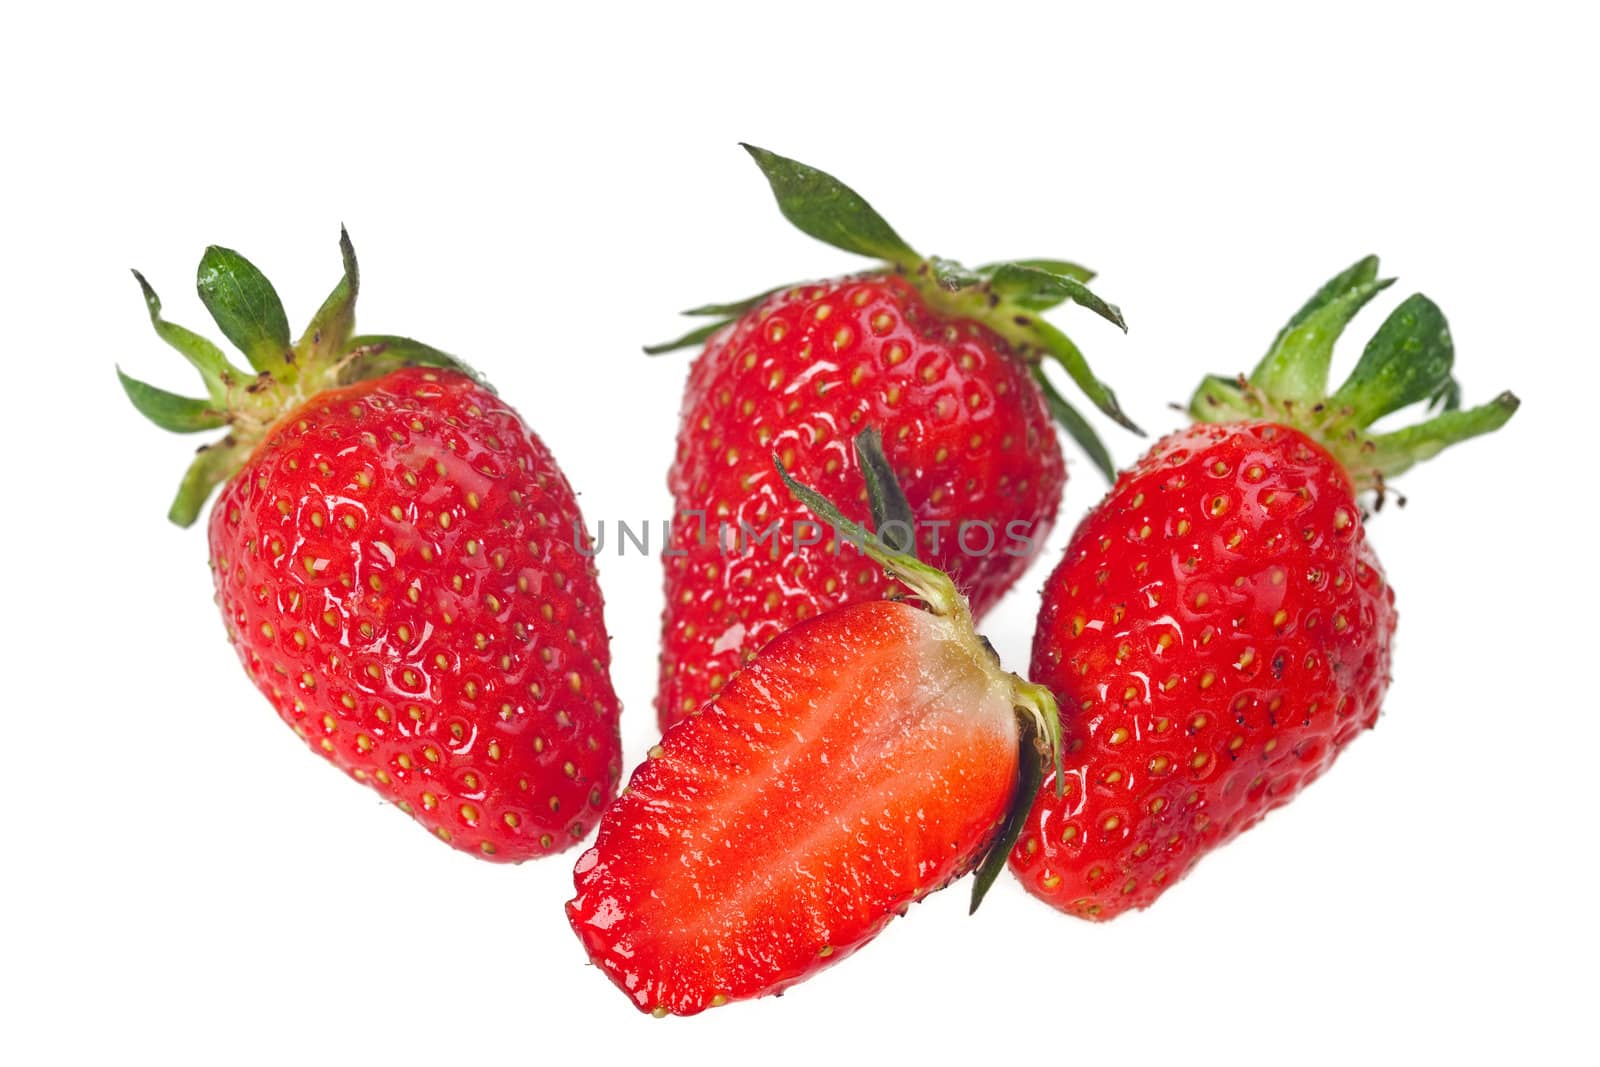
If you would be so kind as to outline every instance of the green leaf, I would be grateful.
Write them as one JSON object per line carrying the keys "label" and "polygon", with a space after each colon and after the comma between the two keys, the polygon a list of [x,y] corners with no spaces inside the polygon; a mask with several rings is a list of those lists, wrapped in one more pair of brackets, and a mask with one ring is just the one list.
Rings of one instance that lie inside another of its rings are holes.
{"label": "green leaf", "polygon": [[1089,283],[1095,276],[1095,271],[1074,262],[1048,258],[1020,258],[1001,262],[989,263],[976,268],[979,273],[992,274],[994,270],[1003,265],[1013,265],[1040,269],[1050,273],[1069,277],[1083,283]]}
{"label": "green leaf", "polygon": [[957,619],[970,628],[970,608],[949,577],[943,571],[919,561],[915,556],[892,549],[873,533],[844,516],[832,502],[815,490],[798,482],[790,475],[777,454],[773,452],[772,460],[779,477],[794,497],[824,523],[833,528],[838,537],[856,546],[862,553],[882,566],[886,572],[913,592],[934,614]]}
{"label": "green leaf", "polygon": [[461,373],[489,389],[488,383],[470,366],[442,351],[409,338],[385,335],[364,335],[349,339],[346,358],[338,376],[339,385],[346,385],[375,378],[405,368],[422,366],[443,368]]}
{"label": "green leaf", "polygon": [[1326,399],[1328,373],[1336,341],[1356,313],[1381,291],[1393,283],[1393,279],[1362,280],[1338,294],[1322,299],[1321,291],[1308,305],[1318,304],[1308,312],[1303,308],[1250,376],[1250,381],[1275,400],[1314,404]]}
{"label": "green leaf", "polygon": [[1356,287],[1376,281],[1379,264],[1378,256],[1369,255],[1333,277],[1317,290],[1289,320],[1276,336],[1269,352],[1276,348],[1286,334],[1336,298]]}
{"label": "green leaf", "polygon": [[1436,304],[1423,294],[1414,294],[1395,309],[1371,339],[1350,376],[1330,400],[1337,407],[1350,409],[1354,425],[1365,427],[1383,416],[1416,402],[1439,396],[1448,403],[1454,352],[1446,318]]}
{"label": "green leaf", "polygon": [[1108,451],[1098,435],[1086,420],[1062,395],[1047,377],[1042,364],[1035,364],[1031,371],[1040,388],[1052,417],[1068,434],[1071,439],[1081,448],[1108,483],[1114,483],[1116,476],[1114,464]]}
{"label": "green leaf", "polygon": [[1126,332],[1127,326],[1118,308],[1102,299],[1076,278],[1017,263],[1003,263],[994,269],[991,282],[994,292],[1004,300],[1035,311],[1055,306],[1063,300],[1069,300],[1095,312]]}
{"label": "green leaf", "polygon": [[1520,400],[1508,390],[1487,403],[1471,409],[1447,411],[1419,424],[1370,438],[1371,450],[1363,453],[1363,460],[1386,478],[1391,478],[1418,463],[1431,458],[1452,445],[1497,430],[1507,422],[1520,406]]}
{"label": "green leaf", "polygon": [[213,490],[232,475],[242,464],[245,458],[244,450],[236,439],[231,436],[200,449],[183,478],[168,513],[169,520],[181,527],[191,526],[198,518]]}
{"label": "green leaf", "polygon": [[239,380],[251,377],[248,373],[234,366],[218,346],[205,338],[183,327],[164,320],[161,315],[162,302],[140,271],[134,270],[133,274],[141,288],[152,325],[157,335],[178,352],[200,373],[209,396],[219,406],[225,406],[229,386]]}
{"label": "green leaf", "polygon": [[1452,375],[1430,396],[1427,407],[1431,411],[1453,411],[1459,409],[1461,398],[1461,385]]}
{"label": "green leaf", "polygon": [[866,201],[850,188],[825,172],[749,144],[740,144],[752,157],[768,180],[783,215],[802,232],[842,250],[887,261],[909,271],[921,260],[918,255]]}
{"label": "green leaf", "polygon": [[708,316],[722,318],[730,318],[739,316],[753,309],[773,295],[793,287],[788,285],[776,287],[742,300],[724,304],[709,304],[689,309],[681,313],[686,316]]}
{"label": "green leaf", "polygon": [[273,287],[255,266],[235,251],[211,245],[202,258],[197,275],[198,293],[226,337],[244,353],[251,366],[259,372],[271,373],[281,381],[290,382],[295,376],[289,328],[283,307]]}
{"label": "green leaf", "polygon": [[880,433],[876,427],[869,426],[858,434],[854,440],[855,452],[867,484],[869,505],[875,531],[892,551],[916,557],[915,517],[902,488],[883,452]]}
{"label": "green leaf", "polygon": [[359,270],[352,243],[345,228],[341,226],[340,245],[343,267],[342,277],[314,316],[295,348],[301,366],[320,367],[330,365],[342,354],[353,331],[356,299],[359,291]]}
{"label": "green leaf", "polygon": [[150,385],[127,375],[117,367],[119,380],[127,396],[137,410],[158,427],[172,432],[183,433],[197,432],[214,429],[227,425],[228,419],[225,413],[216,409],[209,400],[184,397]]}
{"label": "green leaf", "polygon": [[703,343],[720,330],[734,322],[731,318],[713,322],[696,328],[672,341],[645,346],[642,351],[652,356]]}
{"label": "green leaf", "polygon": [[1063,333],[1044,320],[1035,318],[1029,321],[1027,328],[1042,347],[1045,353],[1062,365],[1072,380],[1097,408],[1120,425],[1139,435],[1144,433],[1122,410],[1113,391],[1094,376],[1085,358],[1075,344]]}
{"label": "green leaf", "polygon": [[1026,720],[1019,732],[1019,779],[1017,788],[998,833],[986,852],[977,870],[972,888],[969,914],[974,914],[1006,865],[1010,853],[1020,835],[1043,780],[1044,770],[1037,746],[1038,729]]}

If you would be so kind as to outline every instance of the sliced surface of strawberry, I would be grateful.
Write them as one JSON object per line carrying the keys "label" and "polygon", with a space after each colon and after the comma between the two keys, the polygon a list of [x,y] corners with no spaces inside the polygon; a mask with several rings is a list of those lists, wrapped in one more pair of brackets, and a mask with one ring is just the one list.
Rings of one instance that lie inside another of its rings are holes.
{"label": "sliced surface of strawberry", "polygon": [[568,916],[591,958],[640,1010],[688,1016],[729,1001],[775,993],[854,952],[912,903],[974,869],[1000,838],[994,858],[1003,862],[1008,811],[1032,797],[1023,784],[1023,762],[1037,763],[1034,735],[1054,751],[1053,708],[1046,693],[1003,671],[973,627],[968,607],[945,575],[883,545],[809,496],[808,503],[862,544],[868,557],[893,572],[925,606],[887,599],[846,606],[799,624],[774,640],[702,710],[671,727],[603,818],[596,843],[578,862]]}

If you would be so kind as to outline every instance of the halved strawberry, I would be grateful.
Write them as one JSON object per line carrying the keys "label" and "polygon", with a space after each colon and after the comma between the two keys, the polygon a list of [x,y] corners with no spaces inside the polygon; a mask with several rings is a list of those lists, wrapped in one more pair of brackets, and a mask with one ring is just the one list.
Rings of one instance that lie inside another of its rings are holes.
{"label": "halved strawberry", "polygon": [[[641,1010],[687,1015],[733,1000],[781,991],[865,944],[908,905],[975,868],[988,852],[988,879],[1002,867],[1012,833],[1039,776],[1032,730],[1057,752],[1055,706],[1047,693],[1002,670],[991,648],[975,633],[967,604],[946,575],[880,543],[811,491],[793,484],[779,462],[778,473],[801,500],[911,590],[925,607],[884,599],[840,608],[789,629],[735,676],[707,706],[670,729],[602,819],[596,845],[578,861],[569,918],[592,958]],[[886,470],[879,455],[867,464]]]}

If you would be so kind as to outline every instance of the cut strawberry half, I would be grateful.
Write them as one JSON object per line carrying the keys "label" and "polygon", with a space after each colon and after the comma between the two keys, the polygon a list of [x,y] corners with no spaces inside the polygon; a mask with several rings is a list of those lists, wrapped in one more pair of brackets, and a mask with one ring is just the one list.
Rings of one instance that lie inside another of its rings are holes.
{"label": "cut strawberry half", "polygon": [[[728,1001],[779,992],[862,946],[909,905],[985,863],[975,898],[1002,864],[1019,819],[1040,769],[1039,750],[1059,758],[1059,724],[1050,694],[1003,670],[990,646],[975,632],[966,602],[943,573],[887,546],[790,478],[779,462],[777,470],[798,498],[901,582],[922,604],[886,599],[844,607],[798,625],[772,642],[702,710],[670,729],[602,820],[596,845],[578,861],[568,916],[590,956],[642,1011],[688,1015]],[[869,434],[857,441],[881,517],[891,506],[886,467]]]}

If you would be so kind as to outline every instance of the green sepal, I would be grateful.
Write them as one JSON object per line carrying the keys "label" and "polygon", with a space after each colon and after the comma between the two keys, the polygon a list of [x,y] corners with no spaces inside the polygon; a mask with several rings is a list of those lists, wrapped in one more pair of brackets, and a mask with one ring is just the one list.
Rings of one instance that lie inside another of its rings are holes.
{"label": "green sepal", "polygon": [[1332,406],[1349,411],[1349,417],[1356,426],[1366,427],[1379,418],[1418,401],[1436,399],[1449,409],[1452,397],[1459,407],[1459,387],[1454,385],[1451,373],[1454,353],[1446,317],[1433,301],[1419,293],[1408,297],[1385,321],[1368,343],[1351,375],[1329,399]]}
{"label": "green sepal", "polygon": [[737,317],[751,310],[770,297],[791,287],[790,285],[778,286],[742,300],[729,303],[704,305],[686,310],[680,313],[685,316],[698,317],[708,316],[722,318]]}
{"label": "green sepal", "polygon": [[218,246],[210,246],[203,255],[197,274],[197,286],[200,297],[223,333],[245,356],[255,371],[272,374],[279,382],[291,383],[295,376],[294,357],[286,314],[276,291],[257,268],[237,252]]}
{"label": "green sepal", "polygon": [[1074,262],[1050,258],[1035,258],[1031,257],[986,264],[975,268],[979,274],[992,274],[999,266],[1008,265],[1035,268],[1054,274],[1065,276],[1086,284],[1095,278],[1097,272]]}
{"label": "green sepal", "polygon": [[716,333],[734,322],[733,317],[716,321],[697,327],[674,340],[642,347],[643,353],[654,356],[703,343]]}
{"label": "green sepal", "polygon": [[483,387],[493,389],[474,369],[449,354],[409,338],[385,335],[363,335],[349,339],[347,353],[340,366],[337,381],[341,386],[367,380],[410,367],[434,367],[452,370],[471,378]]}
{"label": "green sepal", "polygon": [[1369,255],[1359,260],[1323,284],[1290,318],[1276,336],[1268,352],[1277,348],[1286,334],[1336,298],[1353,288],[1376,281],[1379,267],[1379,258],[1375,255]]}
{"label": "green sepal", "polygon": [[217,409],[210,400],[185,397],[153,386],[127,375],[118,366],[117,375],[124,391],[137,410],[158,427],[172,432],[183,433],[199,432],[224,427],[229,421],[225,412]]}
{"label": "green sepal", "polygon": [[854,438],[854,448],[867,485],[869,507],[875,531],[892,551],[916,557],[915,518],[908,500],[882,449],[881,435],[876,427],[870,425]]}
{"label": "green sepal", "polygon": [[1461,400],[1461,387],[1459,382],[1451,375],[1428,399],[1427,409],[1431,411],[1453,411],[1459,409]]}
{"label": "green sepal", "polygon": [[859,194],[829,174],[807,165],[755,146],[741,143],[768,180],[783,215],[802,232],[842,250],[887,261],[907,270],[914,268],[921,258]]}
{"label": "green sepal", "polygon": [[[1290,425],[1314,438],[1338,460],[1357,491],[1384,492],[1387,480],[1459,442],[1498,430],[1520,406],[1516,395],[1506,391],[1488,403],[1463,411],[1460,406],[1461,389],[1452,372],[1454,349],[1444,314],[1428,297],[1416,293],[1400,303],[1369,341],[1348,379],[1330,397],[1326,393],[1327,363],[1336,337],[1359,309],[1391,281],[1377,278],[1378,259],[1369,255],[1324,284],[1291,319],[1250,379],[1213,376],[1204,379],[1191,398],[1189,412],[1198,422],[1218,424],[1265,421]],[[1391,432],[1372,434],[1366,429],[1376,421],[1421,401],[1434,416],[1420,423]]]}
{"label": "green sepal", "polygon": [[846,517],[823,495],[797,481],[790,475],[777,454],[773,452],[772,459],[779,477],[794,497],[835,530],[839,537],[855,546],[864,554],[882,566],[888,574],[909,588],[934,614],[956,619],[967,626],[971,625],[970,609],[950,578],[943,571],[919,561],[915,556],[892,549],[873,533]]}
{"label": "green sepal", "polygon": [[132,270],[141,289],[152,325],[157,335],[178,352],[200,373],[209,396],[219,406],[225,405],[229,387],[235,382],[252,377],[249,373],[233,365],[219,347],[205,338],[183,327],[162,319],[162,303],[153,288],[138,270]]}
{"label": "green sepal", "polygon": [[1092,427],[1076,409],[1069,403],[1049,380],[1042,364],[1035,364],[1032,368],[1032,374],[1044,397],[1047,407],[1055,421],[1084,452],[1109,484],[1116,480],[1115,466],[1106,447]]}
{"label": "green sepal", "polygon": [[1038,752],[1038,727],[1026,719],[1019,731],[1019,779],[1016,792],[997,833],[976,870],[970,897],[969,914],[974,914],[1006,865],[1011,851],[1020,835],[1044,778],[1044,768]]}
{"label": "green sepal", "polygon": [[1189,413],[1197,422],[1210,423],[1245,422],[1268,418],[1267,409],[1261,394],[1250,387],[1248,382],[1238,378],[1231,379],[1218,375],[1208,375],[1192,395],[1188,408]]}
{"label": "green sepal", "polygon": [[1336,341],[1357,312],[1375,296],[1393,283],[1393,279],[1360,280],[1340,292],[1323,298],[1327,285],[1293,320],[1250,376],[1250,382],[1278,400],[1311,404],[1327,396],[1328,374]]}
{"label": "green sepal", "polygon": [[297,361],[302,366],[318,367],[332,364],[346,349],[354,328],[356,299],[359,291],[359,269],[353,246],[345,227],[341,226],[340,243],[343,271],[341,278],[312,319],[295,347]]}
{"label": "green sepal", "polygon": [[1370,449],[1364,456],[1365,461],[1387,478],[1398,474],[1418,463],[1433,457],[1451,445],[1495,431],[1504,425],[1520,407],[1520,399],[1507,390],[1486,403],[1470,409],[1447,411],[1419,424],[1369,438]]}
{"label": "green sepal", "polygon": [[698,326],[679,338],[667,342],[644,346],[644,353],[652,356],[703,343],[720,330],[729,325],[773,295],[790,287],[778,286],[742,300],[728,303],[703,305],[686,310],[681,314],[693,317],[713,317],[716,321]]}
{"label": "green sepal", "polygon": [[1074,277],[1019,263],[1002,263],[993,270],[990,282],[992,289],[1003,300],[1033,311],[1045,310],[1069,300],[1096,313],[1126,332],[1127,326],[1119,309],[1101,298]]}
{"label": "green sepal", "polygon": [[230,435],[219,441],[201,448],[185,473],[168,512],[169,521],[185,529],[195,523],[213,490],[242,466],[248,451],[239,440]]}
{"label": "green sepal", "polygon": [[1122,410],[1113,390],[1094,376],[1085,358],[1074,342],[1058,329],[1043,319],[1031,318],[1024,324],[1018,324],[1036,338],[1043,351],[1062,365],[1071,379],[1092,403],[1103,413],[1133,433],[1143,436],[1144,432]]}

